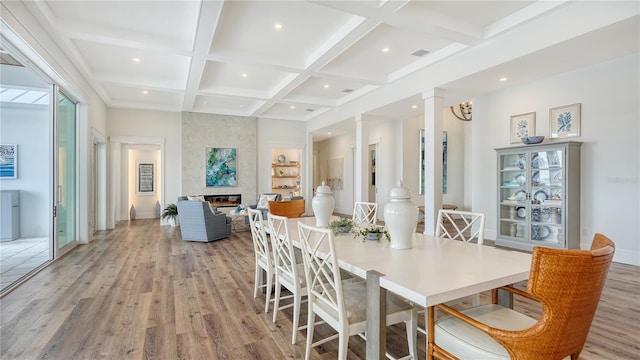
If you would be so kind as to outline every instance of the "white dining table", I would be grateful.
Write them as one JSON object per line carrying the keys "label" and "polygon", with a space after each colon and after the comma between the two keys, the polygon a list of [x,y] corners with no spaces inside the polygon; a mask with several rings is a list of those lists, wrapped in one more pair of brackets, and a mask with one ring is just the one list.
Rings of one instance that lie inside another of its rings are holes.
{"label": "white dining table", "polygon": [[[514,283],[528,279],[531,261],[531,254],[487,246],[474,244],[416,233],[410,249],[400,250],[391,248],[389,242],[385,240],[376,241],[364,240],[351,234],[334,237],[335,249],[339,267],[365,279],[367,283],[367,359],[385,359],[386,327],[384,310],[386,291],[390,291],[408,300],[416,305],[424,308]],[[298,243],[298,222],[315,225],[315,217],[288,219],[290,234],[293,242]]]}

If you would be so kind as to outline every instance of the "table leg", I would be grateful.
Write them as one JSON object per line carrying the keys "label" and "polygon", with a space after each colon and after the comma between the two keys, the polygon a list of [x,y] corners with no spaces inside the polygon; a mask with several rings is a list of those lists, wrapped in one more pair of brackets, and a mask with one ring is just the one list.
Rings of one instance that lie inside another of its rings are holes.
{"label": "table leg", "polygon": [[513,294],[510,292],[500,289],[498,289],[498,297],[497,302],[498,304],[509,308],[513,308]]}
{"label": "table leg", "polygon": [[366,360],[382,360],[386,359],[386,299],[387,290],[380,287],[380,278],[381,274],[375,271],[368,271],[366,279],[367,285],[367,302],[366,355]]}

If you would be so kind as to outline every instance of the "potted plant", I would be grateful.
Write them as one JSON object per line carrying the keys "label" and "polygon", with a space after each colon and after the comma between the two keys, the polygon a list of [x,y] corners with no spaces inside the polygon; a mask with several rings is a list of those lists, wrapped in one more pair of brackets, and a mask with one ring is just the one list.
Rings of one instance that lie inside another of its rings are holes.
{"label": "potted plant", "polygon": [[351,232],[352,228],[354,227],[354,223],[351,219],[347,218],[340,218],[340,219],[332,221],[329,225],[329,227],[332,231],[334,235],[338,235],[345,234]]}
{"label": "potted plant", "polygon": [[161,215],[161,219],[165,221],[170,225],[172,226],[176,226],[177,224],[178,209],[176,204],[170,203],[165,208],[162,212]]}
{"label": "potted plant", "polygon": [[372,240],[379,241],[383,235],[386,239],[390,241],[390,236],[387,230],[383,227],[372,225],[373,226],[366,227],[356,233],[357,236],[361,236],[365,240]]}

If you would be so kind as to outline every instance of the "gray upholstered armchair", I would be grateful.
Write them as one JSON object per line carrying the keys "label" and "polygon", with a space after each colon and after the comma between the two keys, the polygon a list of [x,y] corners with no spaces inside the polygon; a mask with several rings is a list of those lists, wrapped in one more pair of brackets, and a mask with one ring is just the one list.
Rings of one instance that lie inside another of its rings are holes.
{"label": "gray upholstered armchair", "polygon": [[177,203],[181,232],[183,240],[206,242],[212,241],[227,237],[231,234],[231,218],[227,217],[224,213],[212,211],[209,203],[195,200],[189,200],[185,197],[179,197]]}

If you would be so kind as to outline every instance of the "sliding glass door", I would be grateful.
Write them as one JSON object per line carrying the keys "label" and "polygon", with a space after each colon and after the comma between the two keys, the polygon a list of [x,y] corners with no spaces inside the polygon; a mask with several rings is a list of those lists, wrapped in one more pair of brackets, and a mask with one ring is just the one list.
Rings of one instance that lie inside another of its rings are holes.
{"label": "sliding glass door", "polygon": [[77,171],[76,167],[77,157],[76,132],[77,104],[58,89],[56,93],[57,97],[54,109],[55,116],[56,138],[57,149],[56,156],[55,192],[54,223],[54,244],[56,244],[56,257],[64,253],[77,238],[76,210],[77,206]]}

